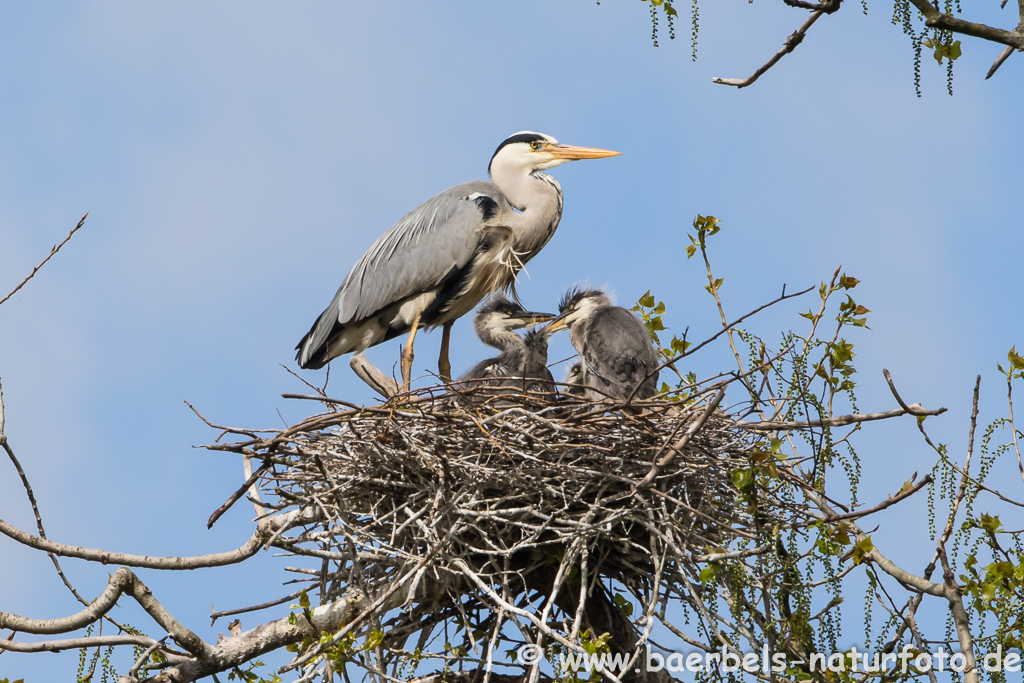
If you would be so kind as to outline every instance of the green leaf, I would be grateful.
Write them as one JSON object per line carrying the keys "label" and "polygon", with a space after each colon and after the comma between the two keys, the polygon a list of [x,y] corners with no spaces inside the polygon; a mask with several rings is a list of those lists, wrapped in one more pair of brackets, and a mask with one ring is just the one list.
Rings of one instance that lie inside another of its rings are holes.
{"label": "green leaf", "polygon": [[753,488],[754,480],[754,474],[752,469],[737,469],[732,471],[731,476],[735,486],[741,493],[747,493]]}
{"label": "green leaf", "polygon": [[383,642],[385,635],[383,631],[378,629],[373,629],[367,639],[363,649],[366,650],[372,650],[379,646]]}
{"label": "green leaf", "polygon": [[865,538],[857,542],[851,555],[852,559],[856,565],[861,565],[873,548],[873,544],[870,537],[865,537]]}
{"label": "green leaf", "polygon": [[690,245],[686,247],[687,258],[690,259],[696,252],[696,247],[692,245]]}
{"label": "green leaf", "polygon": [[703,585],[711,581],[715,580],[719,569],[719,565],[707,565],[699,574],[699,579]]}
{"label": "green leaf", "polygon": [[943,57],[952,61],[958,59],[962,54],[960,41],[956,41],[951,44],[942,43],[936,40],[928,39],[921,43],[926,47],[934,49],[933,55],[937,62],[941,65]]}
{"label": "green leaf", "polygon": [[856,278],[842,274],[839,279],[839,286],[843,288],[848,290],[856,287],[859,282],[860,281]]}
{"label": "green leaf", "polygon": [[978,526],[985,531],[993,534],[1002,526],[999,517],[985,514],[978,519]]}
{"label": "green leaf", "polygon": [[642,296],[641,296],[638,302],[640,306],[647,308],[652,308],[655,304],[655,297],[651,295],[650,289]]}
{"label": "green leaf", "polygon": [[633,611],[633,605],[625,597],[620,594],[615,594],[613,601],[616,606],[620,609],[627,618],[632,616]]}
{"label": "green leaf", "polygon": [[1024,370],[1024,358],[1015,351],[1015,344],[1008,353],[1007,357],[1014,369],[1020,370]]}
{"label": "green leaf", "polygon": [[674,8],[672,5],[667,2],[665,4],[665,10],[666,14],[673,16],[678,16],[678,12]]}
{"label": "green leaf", "polygon": [[665,306],[664,302],[659,302],[652,311],[652,313],[660,315],[665,313]]}
{"label": "green leaf", "polygon": [[830,344],[831,356],[834,363],[841,366],[851,360],[855,355],[852,350],[854,345],[847,342],[842,338],[835,343]]}
{"label": "green leaf", "polygon": [[311,605],[309,598],[306,591],[302,591],[299,597],[299,604],[302,609],[307,610]]}

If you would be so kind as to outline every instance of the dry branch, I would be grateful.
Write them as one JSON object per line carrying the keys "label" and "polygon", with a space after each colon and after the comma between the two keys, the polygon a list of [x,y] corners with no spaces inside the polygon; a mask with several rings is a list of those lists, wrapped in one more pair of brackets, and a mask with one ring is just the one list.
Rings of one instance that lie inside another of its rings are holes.
{"label": "dry branch", "polygon": [[760,67],[750,76],[745,79],[737,79],[716,77],[712,79],[714,83],[743,88],[752,84],[786,55],[792,52],[802,41],[809,29],[826,11],[818,9],[812,12],[802,25],[787,38],[782,48],[777,52],[764,64]]}
{"label": "dry branch", "polygon": [[[16,287],[0,300],[0,306],[7,301],[35,276],[38,271],[59,251],[84,224],[89,213],[85,213],[76,225],[61,242],[52,247],[51,251],[38,265],[34,267],[30,274],[23,279]],[[1,434],[3,429],[0,429]]]}

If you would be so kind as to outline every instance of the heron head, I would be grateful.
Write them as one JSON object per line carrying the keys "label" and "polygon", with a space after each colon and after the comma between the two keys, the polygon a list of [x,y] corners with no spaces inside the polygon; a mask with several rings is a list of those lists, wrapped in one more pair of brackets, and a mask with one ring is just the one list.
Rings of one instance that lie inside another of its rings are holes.
{"label": "heron head", "polygon": [[520,171],[524,173],[530,173],[536,170],[547,170],[572,160],[602,158],[620,155],[621,153],[609,150],[560,144],[554,137],[545,134],[529,131],[523,131],[511,135],[499,145],[492,158],[488,168],[489,174],[493,176],[500,170]]}
{"label": "heron head", "polygon": [[569,328],[577,321],[588,318],[597,308],[612,305],[609,296],[601,289],[587,289],[576,287],[566,292],[559,304],[559,315],[547,326],[551,333],[556,332],[564,328]]}
{"label": "heron head", "polygon": [[479,308],[474,320],[474,324],[477,329],[487,329],[493,332],[506,332],[522,328],[531,325],[550,321],[557,316],[553,314],[528,311],[518,304],[501,295],[493,297],[486,303]]}
{"label": "heron head", "polygon": [[570,367],[563,383],[567,386],[566,393],[573,395],[582,395],[584,391],[583,380],[582,366],[580,362],[576,362]]}
{"label": "heron head", "polygon": [[582,380],[582,366],[580,362],[577,362],[572,364],[567,373],[565,381],[566,384],[579,384]]}

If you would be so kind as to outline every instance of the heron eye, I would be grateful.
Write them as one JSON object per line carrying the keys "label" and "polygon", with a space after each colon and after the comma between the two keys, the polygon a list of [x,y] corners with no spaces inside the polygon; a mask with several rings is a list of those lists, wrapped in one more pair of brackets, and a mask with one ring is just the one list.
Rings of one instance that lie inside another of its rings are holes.
{"label": "heron eye", "polygon": [[534,141],[530,143],[532,149],[534,150],[538,150],[540,149],[542,145],[541,141]]}

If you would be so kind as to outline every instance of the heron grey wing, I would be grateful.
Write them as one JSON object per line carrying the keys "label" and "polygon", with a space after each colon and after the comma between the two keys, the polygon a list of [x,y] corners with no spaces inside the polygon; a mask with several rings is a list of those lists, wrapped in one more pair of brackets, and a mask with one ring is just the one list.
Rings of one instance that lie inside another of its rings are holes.
{"label": "heron grey wing", "polygon": [[492,183],[475,181],[456,186],[432,198],[406,215],[381,236],[359,260],[342,283],[332,303],[342,324],[371,315],[388,305],[433,288],[440,284],[453,269],[465,267],[473,257],[478,239],[478,232],[485,220],[508,205],[506,199]]}
{"label": "heron grey wing", "polygon": [[486,359],[479,362],[459,378],[460,381],[485,378],[495,375],[495,366],[500,360],[499,356],[494,358]]}
{"label": "heron grey wing", "polygon": [[631,391],[640,380],[658,364],[650,337],[643,325],[632,313],[620,307],[608,306],[597,310],[586,322],[585,344],[580,351],[581,359],[589,371],[603,382],[612,394]]}

